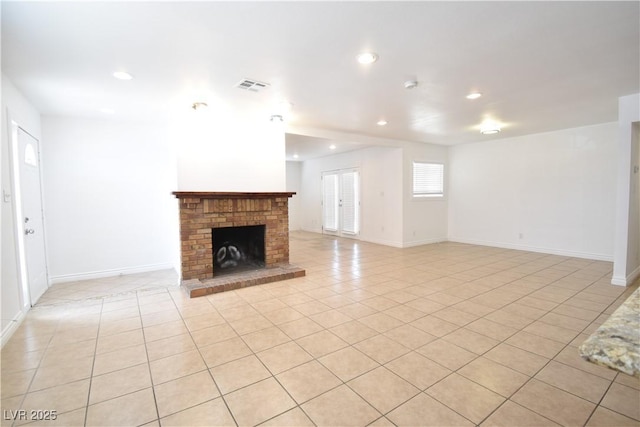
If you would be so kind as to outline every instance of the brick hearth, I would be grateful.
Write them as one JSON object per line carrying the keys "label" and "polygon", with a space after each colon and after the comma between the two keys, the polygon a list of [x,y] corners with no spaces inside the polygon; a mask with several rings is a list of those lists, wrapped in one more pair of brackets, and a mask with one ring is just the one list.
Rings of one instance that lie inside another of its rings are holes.
{"label": "brick hearth", "polygon": [[[180,201],[181,269],[183,284],[189,283],[189,289],[198,288],[197,282],[201,282],[201,288],[207,288],[191,294],[195,296],[296,277],[304,276],[304,270],[289,266],[289,243],[288,198],[296,194],[291,192],[273,193],[190,192],[173,192]],[[255,273],[248,271],[244,279],[240,273],[235,282],[225,279],[223,287],[216,283],[213,259],[212,229],[224,227],[238,227],[265,224],[265,263],[267,271],[260,273],[260,280],[255,281]],[[284,268],[293,274],[283,275],[276,267]],[[269,269],[273,269],[273,277],[269,278]]]}

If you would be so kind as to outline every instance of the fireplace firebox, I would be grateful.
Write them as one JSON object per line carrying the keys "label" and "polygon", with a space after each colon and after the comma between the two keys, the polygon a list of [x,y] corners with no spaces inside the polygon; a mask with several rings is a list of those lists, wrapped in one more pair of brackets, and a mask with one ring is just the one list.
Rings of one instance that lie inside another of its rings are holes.
{"label": "fireplace firebox", "polygon": [[218,275],[238,272],[246,270],[251,270],[265,267],[265,225],[257,225],[253,226],[248,226],[212,228],[212,237],[214,270]]}

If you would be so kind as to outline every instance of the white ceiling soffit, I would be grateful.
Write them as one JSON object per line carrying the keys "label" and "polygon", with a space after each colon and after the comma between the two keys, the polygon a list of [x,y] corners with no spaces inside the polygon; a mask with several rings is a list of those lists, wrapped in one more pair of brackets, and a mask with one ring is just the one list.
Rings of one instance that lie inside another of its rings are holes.
{"label": "white ceiling soffit", "polygon": [[286,160],[291,161],[302,161],[344,153],[373,146],[375,144],[370,144],[347,141],[343,139],[335,140],[318,137],[297,134],[285,133],[286,151]]}
{"label": "white ceiling soffit", "polygon": [[[112,109],[114,119],[141,120],[166,120],[197,101],[221,108],[256,110],[267,119],[282,100],[295,105],[288,119],[292,125],[409,141],[452,144],[534,133],[617,120],[617,98],[640,91],[640,2],[178,2],[77,2],[2,2],[2,71],[43,114],[102,118],[101,109]],[[235,85],[246,76],[270,84],[269,89],[256,93],[239,92]],[[503,131],[496,136],[480,136],[479,125],[486,117],[500,122]],[[362,51],[375,51],[380,59],[365,67],[354,59]],[[112,78],[113,71],[131,72],[135,79],[124,82]],[[418,87],[408,90],[403,86],[406,80],[418,80]],[[473,101],[464,98],[472,90],[484,95]],[[389,123],[385,126],[375,125],[381,118]]]}

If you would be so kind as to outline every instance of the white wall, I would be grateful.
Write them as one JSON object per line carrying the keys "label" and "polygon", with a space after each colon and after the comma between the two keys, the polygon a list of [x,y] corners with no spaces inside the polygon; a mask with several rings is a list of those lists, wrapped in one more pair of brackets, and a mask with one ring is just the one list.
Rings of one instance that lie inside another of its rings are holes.
{"label": "white wall", "polygon": [[[448,147],[429,144],[405,143],[403,150],[403,182],[403,201],[404,205],[403,222],[403,246],[414,246],[447,240],[448,231],[447,222],[449,184],[447,175],[449,170],[448,159]],[[445,198],[412,198],[413,184],[413,161],[443,163],[445,167]]]}
{"label": "white wall", "polygon": [[361,238],[366,241],[399,247],[403,247],[403,210],[402,149],[398,148],[378,147],[373,147],[362,150],[361,184],[362,190],[361,206],[362,224]]}
{"label": "white wall", "polygon": [[450,147],[449,240],[521,249],[596,259],[612,260],[614,239],[617,138],[617,127],[615,123],[598,125]]}
{"label": "white wall", "polygon": [[44,171],[45,224],[48,244],[49,271],[51,282],[59,282],[176,267],[179,246],[177,201],[170,192],[177,190],[175,157],[168,140],[166,128],[155,124],[134,124],[116,121],[45,117],[42,126],[45,143],[43,163]]}
{"label": "white wall", "polygon": [[267,118],[245,117],[239,114],[222,118],[197,113],[174,124],[172,134],[178,156],[178,190],[183,191],[197,191],[278,192],[285,191],[286,186],[285,141],[283,124],[278,122],[270,122]]}
{"label": "white wall", "polygon": [[322,233],[322,212],[321,205],[322,197],[321,176],[322,172],[342,169],[359,168],[361,179],[361,232],[359,238],[366,241],[402,247],[402,213],[403,209],[402,188],[402,152],[401,148],[373,147],[307,161],[303,162],[301,176],[302,184],[300,193],[301,197],[301,226],[303,230]]}
{"label": "white wall", "polygon": [[640,119],[640,93],[619,98],[619,115],[616,165],[618,169],[617,184],[615,246],[614,270],[612,283],[618,285],[627,285],[633,283],[634,279],[640,275],[640,213],[638,209],[639,200],[640,174],[633,168],[640,163],[639,157],[640,145],[638,130]]}
{"label": "white wall", "polygon": [[3,196],[1,200],[2,208],[0,213],[1,223],[0,235],[1,239],[1,263],[0,272],[2,281],[0,285],[1,297],[1,314],[2,346],[8,340],[28,309],[28,303],[22,299],[21,288],[16,250],[16,226],[14,216],[14,201],[10,171],[11,171],[9,152],[9,133],[10,125],[7,121],[8,115],[24,129],[39,140],[41,140],[41,121],[40,114],[14,86],[9,79],[2,74],[1,86],[2,96],[2,129],[0,158],[1,164],[2,188]]}
{"label": "white wall", "polygon": [[290,198],[288,206],[289,212],[289,231],[298,230],[302,229],[300,215],[301,217],[301,197],[300,193],[302,184],[301,179],[301,173],[302,163],[295,161],[286,161],[286,192],[296,192],[297,194]]}
{"label": "white wall", "polygon": [[629,272],[629,279],[627,284],[631,284],[640,274],[640,170],[640,122],[634,122],[632,129],[632,150],[631,155],[632,163],[631,168],[629,214],[628,249],[627,258],[627,269]]}

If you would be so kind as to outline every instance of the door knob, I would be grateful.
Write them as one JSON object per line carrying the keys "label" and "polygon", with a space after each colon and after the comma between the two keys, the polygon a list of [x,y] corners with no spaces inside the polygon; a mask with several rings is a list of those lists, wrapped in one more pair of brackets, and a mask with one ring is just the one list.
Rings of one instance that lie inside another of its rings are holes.
{"label": "door knob", "polygon": [[33,229],[25,229],[25,235],[34,234],[35,232],[35,230]]}

